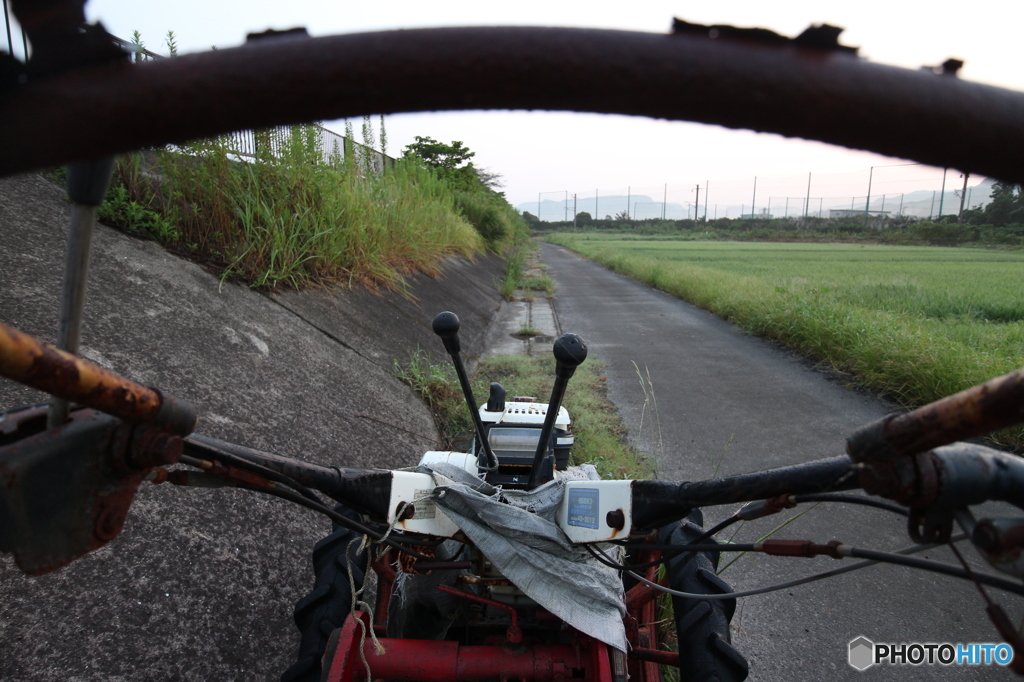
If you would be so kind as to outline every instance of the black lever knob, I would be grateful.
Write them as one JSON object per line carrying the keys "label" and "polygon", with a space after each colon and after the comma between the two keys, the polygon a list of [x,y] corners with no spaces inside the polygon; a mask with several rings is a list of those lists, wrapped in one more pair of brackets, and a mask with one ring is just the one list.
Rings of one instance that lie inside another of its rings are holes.
{"label": "black lever knob", "polygon": [[460,327],[460,321],[457,315],[452,312],[445,311],[436,315],[432,322],[432,329],[442,340],[446,350],[450,354],[458,354],[460,351],[460,344],[458,336],[458,332]]}
{"label": "black lever knob", "polygon": [[571,333],[560,336],[553,345],[553,353],[556,359],[556,376],[566,379],[571,378],[575,370],[587,357],[587,346],[585,342],[580,336]]}

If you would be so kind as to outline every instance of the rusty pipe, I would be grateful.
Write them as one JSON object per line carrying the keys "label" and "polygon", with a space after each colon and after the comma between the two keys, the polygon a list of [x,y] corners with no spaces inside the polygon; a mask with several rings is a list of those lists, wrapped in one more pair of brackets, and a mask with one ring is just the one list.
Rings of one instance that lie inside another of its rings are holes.
{"label": "rusty pipe", "polygon": [[[7,89],[0,98],[0,176],[66,162],[251,128],[372,114],[443,110],[528,109],[613,113],[700,122],[806,138],[1024,183],[1024,94],[949,77],[871,63],[844,52],[688,33],[674,35],[587,29],[507,27],[474,27],[408,30],[272,41],[140,64],[114,64],[89,68]],[[137,102],[148,102],[148,116],[139,117]]]}
{"label": "rusty pipe", "polygon": [[629,650],[627,654],[630,658],[646,661],[668,666],[679,667],[679,655],[677,652],[656,650],[636,647]]}
{"label": "rusty pipe", "polygon": [[197,421],[196,409],[186,401],[177,400],[154,389],[145,387],[12,328],[0,322],[0,375],[28,386],[100,411],[132,423],[155,422],[160,426],[179,435],[186,435],[194,429]]}
{"label": "rusty pipe", "polygon": [[1024,423],[1024,368],[952,395],[906,413],[889,415],[863,426],[847,439],[847,451],[853,461],[888,461],[895,458],[911,456],[937,447],[983,435],[996,430]]}

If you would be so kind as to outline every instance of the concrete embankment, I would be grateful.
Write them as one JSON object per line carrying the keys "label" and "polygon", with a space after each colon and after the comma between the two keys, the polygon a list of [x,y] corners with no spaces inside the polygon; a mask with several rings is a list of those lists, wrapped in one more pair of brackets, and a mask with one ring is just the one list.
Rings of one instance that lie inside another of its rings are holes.
{"label": "concrete embankment", "polygon": [[[501,302],[493,283],[503,266],[495,256],[449,260],[439,278],[416,276],[409,279],[410,298],[391,292],[331,290],[266,294],[223,283],[200,266],[172,255],[155,245],[100,226],[95,235],[82,338],[82,356],[132,379],[189,400],[200,409],[200,433],[319,463],[361,467],[406,467],[437,442],[431,416],[409,389],[392,377],[392,363],[421,348],[439,357],[444,354],[429,325],[434,313],[450,308],[463,318],[463,349],[478,353]],[[311,587],[310,548],[330,529],[327,520],[289,503],[238,490],[146,486],[141,489],[122,535],[100,550],[52,574],[35,579],[21,575],[8,555],[0,556],[0,679],[39,680],[189,679],[228,680],[274,679],[291,663],[299,640],[291,619],[292,605]],[[34,175],[0,180],[0,321],[50,342],[54,341],[69,207],[61,190]],[[0,410],[43,400],[42,394],[0,379]]]}

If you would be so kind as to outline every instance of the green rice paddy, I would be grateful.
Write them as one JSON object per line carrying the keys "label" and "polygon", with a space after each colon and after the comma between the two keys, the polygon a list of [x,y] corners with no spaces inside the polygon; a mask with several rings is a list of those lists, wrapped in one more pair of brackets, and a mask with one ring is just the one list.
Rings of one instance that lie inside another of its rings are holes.
{"label": "green rice paddy", "polygon": [[[554,234],[545,239],[570,248],[606,266],[668,292],[734,322],[753,333],[775,339],[908,406],[924,404],[1024,366],[1024,253],[962,248],[831,244],[650,240],[595,234]],[[1024,433],[1019,430],[1001,435],[997,440],[1021,449],[1024,444]]]}

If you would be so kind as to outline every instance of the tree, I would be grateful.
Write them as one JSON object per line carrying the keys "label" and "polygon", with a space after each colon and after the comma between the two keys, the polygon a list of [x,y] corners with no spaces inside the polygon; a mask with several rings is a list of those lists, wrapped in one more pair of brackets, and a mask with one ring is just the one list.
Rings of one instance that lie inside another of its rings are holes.
{"label": "tree", "polygon": [[[475,192],[481,191],[494,192],[479,176],[479,172],[469,160],[476,155],[460,141],[454,141],[449,145],[427,137],[416,136],[416,142],[407,146],[403,153],[403,158],[423,164],[431,168],[442,178],[448,181],[451,187],[456,190]],[[491,180],[497,175],[485,172]]]}
{"label": "tree", "polygon": [[504,179],[501,174],[486,169],[474,167],[470,164],[477,178],[483,185],[500,194],[499,189],[505,187]]}
{"label": "tree", "polygon": [[589,212],[581,212],[576,215],[576,221],[578,225],[584,226],[592,224],[594,220],[592,216]]}
{"label": "tree", "polygon": [[449,145],[427,137],[415,136],[416,141],[405,148],[403,154],[404,158],[415,158],[438,170],[445,171],[454,171],[470,159],[475,156],[475,152],[470,151],[461,141],[454,141]]}
{"label": "tree", "polygon": [[1018,186],[1010,183],[996,182],[993,186],[991,197],[993,201],[984,208],[983,218],[984,222],[997,226],[1001,226],[1011,223],[1024,223],[1024,198]]}

